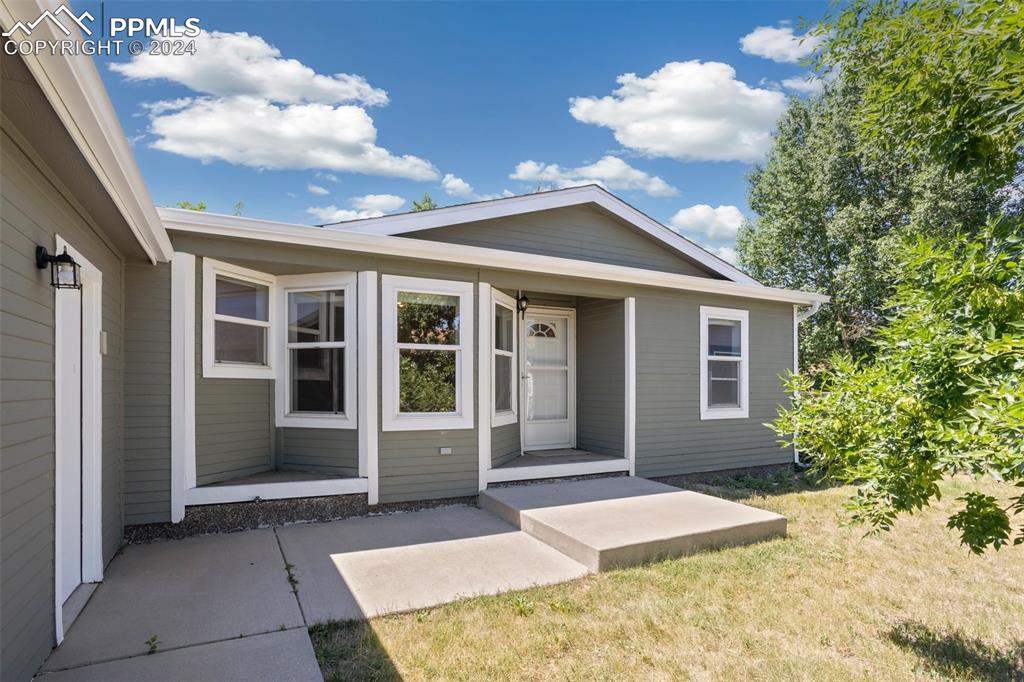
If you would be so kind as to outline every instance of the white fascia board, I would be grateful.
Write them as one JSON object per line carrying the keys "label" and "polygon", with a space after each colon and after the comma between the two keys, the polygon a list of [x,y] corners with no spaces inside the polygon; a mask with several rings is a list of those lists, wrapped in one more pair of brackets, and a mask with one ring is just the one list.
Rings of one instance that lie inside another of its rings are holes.
{"label": "white fascia board", "polygon": [[394,236],[410,232],[590,203],[595,204],[624,220],[675,251],[694,260],[715,272],[733,281],[754,285],[761,285],[757,281],[723,260],[683,237],[597,185],[588,185],[578,187],[483,201],[444,208],[364,219],[324,226],[328,229],[385,236]]}
{"label": "white fascia board", "polygon": [[180,209],[158,208],[166,229],[173,231],[237,238],[431,261],[528,273],[549,272],[568,277],[617,282],[636,285],[810,305],[815,301],[826,302],[830,299],[824,294],[772,288],[758,284],[752,285],[729,281],[571,259],[401,237],[373,235]]}
{"label": "white fascia board", "polygon": [[[25,55],[21,57],[76,145],[94,172],[151,262],[170,262],[173,252],[171,242],[161,222],[130,147],[91,57],[85,55],[73,56],[56,56],[43,52],[36,55]],[[46,9],[53,11],[60,4],[56,1],[34,0],[27,2],[0,0],[0,24],[7,28],[18,21],[33,21]],[[49,22],[42,22],[33,31],[32,39],[59,40],[82,38],[76,26],[70,26],[71,36],[57,35]]]}

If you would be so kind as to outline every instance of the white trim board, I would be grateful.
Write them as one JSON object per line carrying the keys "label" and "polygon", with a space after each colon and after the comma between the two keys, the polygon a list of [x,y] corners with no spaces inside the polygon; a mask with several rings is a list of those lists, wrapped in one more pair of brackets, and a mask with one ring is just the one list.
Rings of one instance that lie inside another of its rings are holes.
{"label": "white trim board", "polygon": [[[64,126],[148,257],[153,262],[170,260],[173,249],[153,203],[125,135],[92,59],[84,56],[67,57],[53,56],[44,51],[39,54],[21,55],[22,59]],[[33,21],[45,10],[53,10],[56,3],[46,0],[20,1],[0,0],[0,24],[9,27],[18,21]],[[71,37],[58,33],[50,22],[42,22],[33,29],[32,39],[57,41],[83,37],[75,25],[66,26],[72,33]]]}
{"label": "white trim board", "polygon": [[759,285],[755,280],[733,266],[661,224],[598,185],[592,184],[577,187],[482,201],[426,211],[398,214],[324,225],[329,229],[388,236],[478,221],[584,204],[595,204],[632,225],[672,250],[735,282]]}
{"label": "white trim board", "polygon": [[526,273],[547,272],[567,277],[625,283],[631,285],[690,291],[809,305],[815,302],[828,302],[829,296],[816,293],[771,288],[756,283],[750,284],[558,257],[519,253],[505,250],[435,242],[421,239],[363,234],[349,230],[332,230],[293,224],[175,209],[161,208],[159,212],[168,230],[206,235],[249,239],[267,242],[423,260]]}
{"label": "white trim board", "polygon": [[592,462],[497,468],[489,470],[487,474],[488,483],[563,477],[605,473],[626,472],[630,471],[630,464],[625,458],[617,458]]}
{"label": "white trim board", "polygon": [[368,489],[367,478],[328,479],[243,485],[217,485],[194,488],[186,491],[185,502],[187,506],[236,502],[247,502],[259,498],[264,500],[301,498],[366,493]]}
{"label": "white trim board", "polygon": [[357,281],[358,313],[357,338],[358,368],[358,431],[359,473],[367,479],[368,505],[377,505],[379,496],[378,370],[379,372],[377,339],[378,319],[378,273],[374,271],[363,271],[358,273]]}
{"label": "white trim board", "polygon": [[636,471],[636,391],[637,387],[636,332],[636,298],[629,297],[624,300],[624,353],[625,369],[624,373],[625,397],[624,453],[629,465],[629,475],[635,475]]}
{"label": "white trim board", "polygon": [[[491,465],[492,448],[493,398],[493,329],[490,321],[493,317],[493,301],[492,296],[501,293],[493,290],[489,283],[482,282],[478,284],[479,325],[478,348],[478,408],[479,420],[477,425],[478,437],[478,490],[482,491],[487,488],[487,473]],[[516,376],[512,381],[518,381]]]}
{"label": "white trim board", "polygon": [[171,520],[174,524],[184,519],[186,490],[195,487],[196,475],[195,378],[196,329],[195,322],[195,255],[176,251],[171,262]]}

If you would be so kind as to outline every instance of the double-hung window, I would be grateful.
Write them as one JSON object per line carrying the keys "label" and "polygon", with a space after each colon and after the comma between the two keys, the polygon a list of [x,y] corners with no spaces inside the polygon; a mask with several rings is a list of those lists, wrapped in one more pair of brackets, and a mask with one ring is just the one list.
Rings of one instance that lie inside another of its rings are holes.
{"label": "double-hung window", "polygon": [[515,423],[517,419],[518,385],[516,312],[516,304],[513,298],[497,290],[492,289],[494,329],[493,327],[492,352],[491,383],[493,391],[492,408],[492,426],[498,426]]}
{"label": "double-hung window", "polygon": [[355,341],[356,337],[355,273],[323,273],[310,275],[282,276],[277,278],[279,315],[283,322],[278,346],[281,350],[277,391],[277,425],[284,426],[335,428],[356,428],[355,410],[356,402],[355,392],[357,365]]}
{"label": "double-hung window", "polygon": [[210,378],[274,379],[272,339],[271,332],[274,318],[271,300],[274,278],[269,275],[212,259],[203,258],[203,376]]}
{"label": "double-hung window", "polygon": [[382,279],[382,426],[384,430],[424,430],[473,428],[473,283],[386,275]]}
{"label": "double-hung window", "polygon": [[700,310],[700,419],[746,418],[749,414],[749,351],[748,347],[749,321],[748,311],[733,309],[702,306]]}

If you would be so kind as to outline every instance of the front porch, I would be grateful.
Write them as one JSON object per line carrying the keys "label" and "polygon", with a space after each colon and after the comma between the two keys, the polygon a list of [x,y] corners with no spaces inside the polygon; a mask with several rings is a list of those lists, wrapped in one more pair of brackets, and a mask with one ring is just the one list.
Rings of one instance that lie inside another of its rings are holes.
{"label": "front porch", "polygon": [[495,483],[616,473],[633,473],[635,444],[635,298],[602,298],[559,292],[482,285],[480,294],[480,318],[494,320],[494,325],[480,325],[480,413],[491,417],[489,430],[483,423],[480,430],[480,491]]}

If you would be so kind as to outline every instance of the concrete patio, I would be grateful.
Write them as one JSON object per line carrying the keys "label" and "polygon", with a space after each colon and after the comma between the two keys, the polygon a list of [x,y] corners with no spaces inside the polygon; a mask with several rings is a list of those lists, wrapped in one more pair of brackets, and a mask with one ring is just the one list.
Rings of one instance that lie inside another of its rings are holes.
{"label": "concrete patio", "polygon": [[[306,628],[330,620],[352,620],[434,606],[462,598],[568,581],[598,570],[725,545],[745,543],[785,534],[785,518],[771,513],[642,479],[618,477],[489,489],[480,498],[481,508],[459,507],[305,524],[128,546],[109,564],[105,577],[61,644],[44,664],[37,679],[156,680],[205,679],[232,680],[317,680],[321,676]],[[147,640],[157,638],[155,653]]]}

